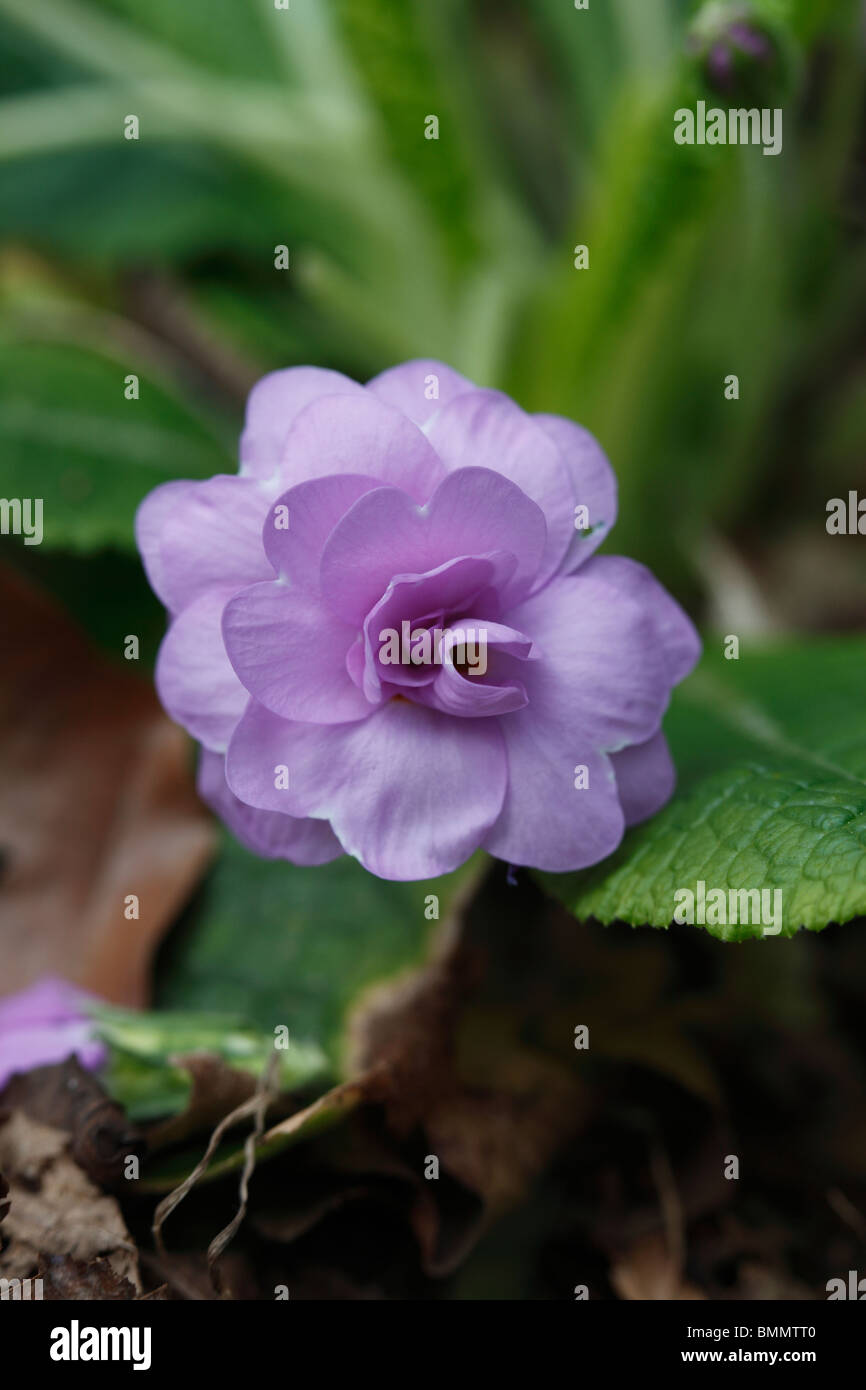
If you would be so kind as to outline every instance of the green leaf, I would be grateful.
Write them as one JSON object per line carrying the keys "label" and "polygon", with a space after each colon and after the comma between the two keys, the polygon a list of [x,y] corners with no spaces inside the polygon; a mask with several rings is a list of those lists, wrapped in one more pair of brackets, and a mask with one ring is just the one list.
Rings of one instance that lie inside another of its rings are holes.
{"label": "green leaf", "polygon": [[279,78],[281,68],[272,38],[267,29],[268,9],[273,10],[272,0],[268,8],[259,0],[210,0],[178,5],[172,0],[149,0],[145,7],[132,0],[92,0],[88,8],[95,14],[105,15],[104,23],[108,25],[114,17],[149,36],[197,65],[223,73],[262,80]]}
{"label": "green leaf", "polygon": [[[301,868],[256,858],[226,835],[222,851],[188,925],[170,943],[157,986],[157,1003],[164,1008],[238,1011],[265,1030],[284,1023],[292,1035],[316,1040],[339,1070],[342,1059],[342,1029],[346,1015],[361,991],[425,963],[437,925],[446,919],[459,891],[469,886],[485,861],[476,858],[452,875],[426,882],[400,883],[377,879],[348,856],[320,868]],[[433,911],[430,895],[438,897],[439,921],[424,914]]]}
{"label": "green leaf", "polygon": [[244,253],[254,267],[268,261],[261,248],[283,242],[292,245],[308,230],[312,214],[297,195],[293,203],[272,179],[224,154],[182,140],[139,148],[117,139],[102,146],[33,151],[29,156],[0,161],[0,231],[7,238],[20,238],[87,263],[100,264],[118,260],[128,264],[155,258],[176,260],[209,251]]}
{"label": "green leaf", "polygon": [[60,550],[45,551],[45,547],[27,546],[17,540],[12,547],[10,536],[4,556],[36,585],[51,593],[78,625],[85,630],[100,648],[117,660],[121,659],[127,635],[134,634],[139,638],[139,670],[152,669],[166,628],[165,610],[151,589],[137,553],[122,553],[113,549],[97,553],[71,553]]}
{"label": "green leaf", "polygon": [[[158,484],[176,478],[198,478],[236,470],[236,462],[181,400],[160,383],[151,369],[118,353],[116,357],[74,343],[37,341],[5,334],[0,340],[0,497],[43,498],[44,546],[85,552],[112,545],[129,550],[133,545],[133,517],[139,501]],[[139,375],[139,400],[125,400],[124,381],[129,372]]]}
{"label": "green leaf", "polygon": [[182,1113],[187,1104],[191,1089],[191,1078],[181,1067],[165,1062],[149,1061],[118,1050],[111,1052],[101,1079],[109,1095],[123,1107],[131,1120],[137,1124]]}
{"label": "green leaf", "polygon": [[[478,248],[471,220],[477,196],[466,146],[467,134],[458,122],[452,94],[442,82],[431,49],[430,19],[435,19],[434,29],[441,26],[443,14],[434,10],[425,15],[425,6],[400,0],[335,0],[334,10],[345,44],[381,116],[390,153],[405,175],[425,199],[459,260],[471,258]],[[425,121],[430,114],[438,117],[442,127],[438,140],[425,139]]]}
{"label": "green leaf", "polygon": [[[782,890],[781,932],[788,937],[802,927],[814,930],[866,914],[866,707],[864,703],[865,641],[859,637],[795,642],[756,651],[741,647],[739,660],[726,660],[718,652],[705,657],[696,673],[677,691],[665,726],[678,772],[678,788],[672,801],[653,819],[628,833],[620,850],[596,867],[574,875],[541,875],[543,883],[579,917],[665,927],[673,920],[675,890],[695,890],[701,879],[709,889]],[[726,941],[765,935],[762,925],[719,923],[705,929]]]}
{"label": "green leaf", "polygon": [[[101,1005],[90,1008],[98,1036],[109,1046],[110,1055],[107,1078],[111,1093],[123,1103],[133,1120],[175,1114],[184,1108],[191,1090],[189,1074],[173,1060],[195,1052],[216,1055],[236,1070],[247,1071],[257,1077],[264,1072],[275,1049],[275,1035],[249,1027],[244,1020],[232,1015],[174,1012],[144,1013]],[[327,1059],[316,1043],[289,1034],[289,1046],[275,1051],[279,1062],[278,1080],[281,1089],[292,1091],[320,1079],[327,1070]]]}

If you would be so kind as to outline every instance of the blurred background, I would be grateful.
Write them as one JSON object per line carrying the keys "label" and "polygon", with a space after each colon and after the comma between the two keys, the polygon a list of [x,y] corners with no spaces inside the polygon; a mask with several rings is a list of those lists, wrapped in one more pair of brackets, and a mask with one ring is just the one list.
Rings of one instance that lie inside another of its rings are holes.
{"label": "blurred background", "polygon": [[[422,960],[427,938],[405,940],[406,884],[369,889],[348,866],[320,876],[256,862],[215,835],[190,788],[190,750],[157,712],[149,672],[165,623],[135,554],[131,522],[140,499],[160,481],[234,471],[245,394],[264,371],[307,362],[365,378],[410,356],[438,357],[532,410],[567,414],[596,433],[620,478],[620,518],[608,548],[648,562],[706,629],[745,637],[866,627],[866,547],[861,537],[826,534],[826,503],[866,484],[866,213],[863,8],[854,0],[598,0],[581,12],[568,0],[342,0],[108,0],[0,0],[0,496],[44,498],[44,541],[37,547],[3,535],[4,779],[0,823],[12,838],[25,826],[27,871],[5,879],[0,994],[51,969],[121,1003],[239,1009],[264,1027],[289,1013],[336,1058],[348,1001],[390,971]],[[611,1065],[594,1097],[604,1118],[578,1156],[566,1148],[531,1201],[527,1176],[558,1153],[559,1127],[539,1115],[538,1153],[491,1177],[490,1210],[518,1209],[454,1276],[475,1237],[478,1211],[455,1188],[448,1217],[459,1237],[418,1264],[401,1226],[355,1225],[269,1214],[256,1238],[292,1240],[295,1284],[323,1297],[564,1297],[581,1276],[602,1296],[657,1296],[682,1274],[683,1225],[699,1212],[697,1283],[729,1297],[806,1297],[863,1245],[866,1221],[838,1175],[866,1190],[861,1090],[863,1037],[845,983],[865,965],[851,938],[802,941],[745,971],[699,934],[606,932],[569,922],[568,957],[592,962],[597,1017],[611,1019]],[[513,1006],[513,980],[544,975],[544,950],[515,945],[527,923],[552,950],[565,928],[528,884],[510,896],[495,878],[477,923],[484,958],[492,921],[502,925],[512,984],[481,1012],[493,1033]],[[673,112],[698,102],[784,109],[784,152],[674,144]],[[757,1135],[759,1183],[732,1216],[714,1180],[701,1184],[700,1145],[728,1123]],[[783,1142],[808,1150],[821,1127],[825,1144],[808,1177],[781,1191],[772,1167]],[[146,885],[141,930],[119,938],[114,905],[131,880]],[[684,1060],[680,1001],[697,997],[706,1050],[701,1063]],[[759,1049],[762,1060],[735,1105],[724,1085]],[[799,1103],[810,1094],[826,1096],[840,1131]],[[545,1104],[584,1111],[551,1081]],[[375,1230],[381,1268],[356,1256]],[[687,1196],[671,1199],[679,1157],[687,1169]],[[123,659],[127,634],[140,637],[138,665]],[[319,1215],[324,1211],[320,1171],[308,1157]],[[260,1251],[237,1279],[254,1289]],[[589,269],[574,268],[576,245],[589,247]],[[393,1126],[405,1138],[420,1121],[412,1114]],[[517,1066],[522,1084],[538,1092],[539,1076]],[[739,400],[725,399],[729,375],[739,377]],[[289,269],[275,269],[276,248],[288,248]]]}
{"label": "blurred background", "polygon": [[[155,636],[161,622],[131,557],[131,520],[139,498],[161,479],[233,469],[245,392],[262,371],[299,362],[334,366],[362,379],[408,356],[440,356],[480,383],[508,389],[526,409],[564,412],[593,429],[621,480],[616,549],[647,561],[684,597],[762,625],[851,626],[866,616],[863,546],[824,533],[825,501],[858,485],[866,420],[864,361],[863,14],[854,0],[607,0],[580,12],[567,0],[443,0],[434,7],[388,0],[294,0],[282,11],[269,0],[0,0],[2,26],[0,476],[4,496],[29,495],[36,466],[45,500],[45,545],[27,559],[98,627],[112,595]],[[673,110],[697,102],[784,108],[784,153],[765,158],[758,149],[674,145]],[[134,371],[141,383],[138,403],[124,400],[123,378]],[[590,271],[573,268],[576,244],[589,246]],[[739,375],[740,401],[725,400],[724,379]],[[139,117],[139,140],[123,138],[127,114]],[[290,270],[273,268],[278,245],[289,248]],[[438,117],[438,140],[424,138],[430,114]]]}

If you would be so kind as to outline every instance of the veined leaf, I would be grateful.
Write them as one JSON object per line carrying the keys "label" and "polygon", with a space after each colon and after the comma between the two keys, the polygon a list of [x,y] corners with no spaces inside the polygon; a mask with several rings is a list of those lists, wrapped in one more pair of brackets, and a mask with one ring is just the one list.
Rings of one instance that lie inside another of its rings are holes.
{"label": "veined leaf", "polygon": [[[866,643],[861,637],[795,642],[759,651],[741,650],[739,661],[708,654],[695,674],[676,692],[666,726],[680,782],[672,801],[653,819],[628,833],[619,851],[590,870],[572,875],[542,875],[543,883],[579,917],[665,927],[672,923],[677,890],[741,890],[781,890],[781,935],[790,936],[803,926],[813,931],[866,913]],[[725,941],[772,934],[760,922],[709,922],[705,929]]]}

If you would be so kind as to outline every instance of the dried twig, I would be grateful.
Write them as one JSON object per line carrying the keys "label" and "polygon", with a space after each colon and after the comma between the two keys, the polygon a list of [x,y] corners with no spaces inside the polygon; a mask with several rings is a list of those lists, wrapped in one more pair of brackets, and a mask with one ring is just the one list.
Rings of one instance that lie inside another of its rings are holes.
{"label": "dried twig", "polygon": [[[261,1134],[265,1112],[277,1093],[276,1080],[278,1061],[276,1052],[273,1052],[262,1074],[254,1094],[222,1119],[213,1130],[204,1154],[190,1174],[159,1203],[154,1214],[152,1229],[155,1245],[160,1254],[166,1255],[162,1234],[162,1228],[166,1219],[185,1198],[206,1171],[223,1137],[228,1130],[250,1116],[255,1116],[255,1126],[245,1145],[245,1161],[240,1188],[243,1205],[241,1220],[245,1210],[247,1187],[254,1160],[251,1165],[250,1156]],[[248,1147],[252,1141],[252,1151]]]}

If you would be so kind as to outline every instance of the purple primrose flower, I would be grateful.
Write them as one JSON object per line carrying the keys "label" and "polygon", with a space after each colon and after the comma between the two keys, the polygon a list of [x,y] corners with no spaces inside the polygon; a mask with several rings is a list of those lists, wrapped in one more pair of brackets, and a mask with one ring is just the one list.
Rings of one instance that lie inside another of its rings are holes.
{"label": "purple primrose flower", "polygon": [[25,990],[0,1000],[0,1089],[13,1074],[62,1061],[74,1052],[83,1066],[93,1070],[101,1065],[107,1055],[105,1046],[94,1038],[94,1027],[86,1012],[86,1004],[91,997],[61,978],[44,977]]}
{"label": "purple primrose flower", "polygon": [[157,663],[157,687],[167,711],[201,743],[200,792],[244,844],[262,856],[320,865],[347,851],[378,876],[411,881],[451,871],[480,846],[510,863],[563,872],[592,864],[615,850],[627,825],[650,816],[670,797],[675,776],[660,725],[672,689],[694,666],[700,646],[691,621],[644,567],[625,558],[593,555],[616,518],[616,483],[606,457],[590,433],[563,417],[525,414],[508,396],[476,386],[442,363],[415,360],[387,371],[363,386],[333,371],[301,367],[271,373],[256,384],[248,401],[239,475],[164,484],[144,499],[137,515],[137,539],[151,583],[172,617]]}

